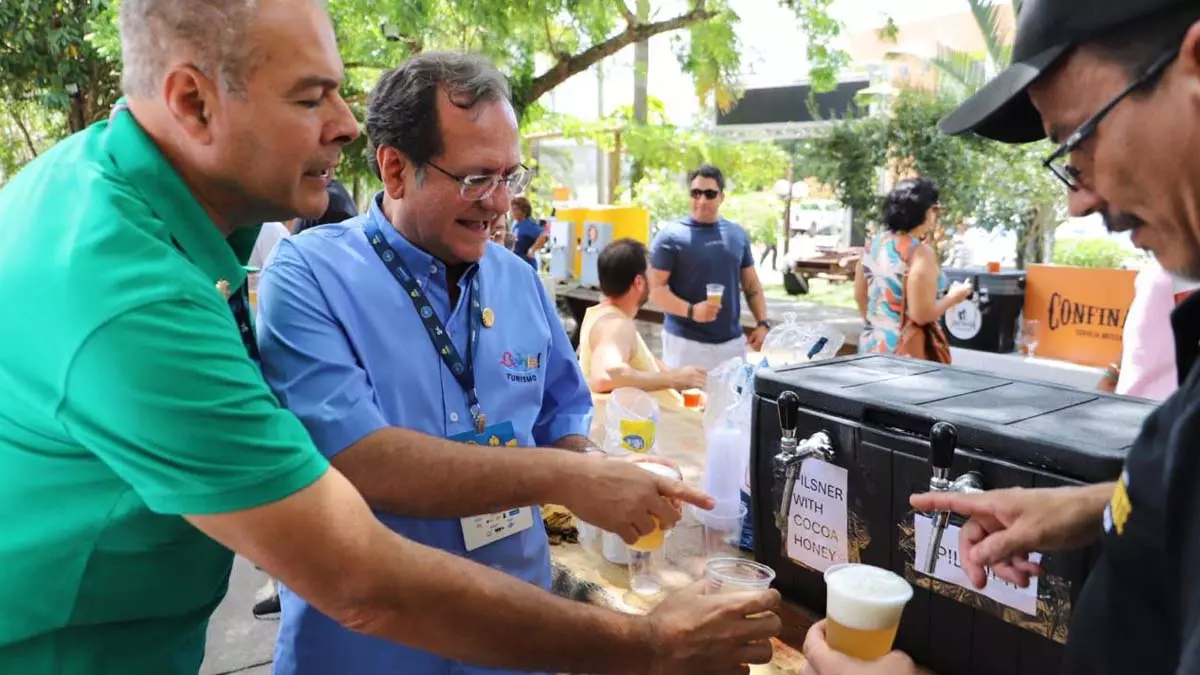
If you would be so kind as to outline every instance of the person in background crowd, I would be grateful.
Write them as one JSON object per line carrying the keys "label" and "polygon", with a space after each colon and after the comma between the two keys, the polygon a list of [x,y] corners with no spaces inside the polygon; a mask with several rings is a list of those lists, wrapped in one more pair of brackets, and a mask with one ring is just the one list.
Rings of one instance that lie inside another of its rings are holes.
{"label": "person in background crowd", "polygon": [[[651,531],[656,518],[668,527],[679,519],[674,499],[711,508],[710,499],[679,481],[665,481],[624,461],[606,458],[588,438],[593,406],[561,321],[535,272],[490,240],[490,228],[528,183],[530,172],[520,163],[518,126],[505,79],[488,61],[473,55],[424,52],[383,75],[369,97],[366,125],[371,166],[384,185],[364,215],[282,241],[261,280],[259,341],[264,374],[283,404],[305,424],[320,451],[359,490],[384,526],[408,540],[479,569],[455,574],[463,579],[498,573],[530,590],[527,611],[544,615],[553,604],[549,547],[538,504],[557,504],[630,542]],[[529,663],[530,640],[560,643],[564,628],[488,602],[444,636],[446,645],[480,641],[477,631],[490,631],[506,658],[488,661],[428,644],[403,645],[341,625],[305,590],[284,582],[274,668],[275,675],[497,673],[551,667]],[[673,604],[689,614],[689,643],[711,628],[768,636],[771,623],[714,614],[697,603],[698,586]],[[770,659],[770,645],[744,651],[744,640],[716,640],[708,650],[717,664],[755,663]],[[689,656],[666,670],[711,667]],[[772,595],[757,595],[738,600],[770,606]],[[630,650],[618,638],[603,650]],[[580,658],[601,663],[607,658],[591,652]]]}
{"label": "person in background crowd", "polygon": [[524,259],[536,270],[537,266],[536,254],[541,250],[547,239],[546,231],[542,224],[532,218],[532,207],[527,198],[518,196],[513,198],[511,202],[511,212],[513,221],[511,232],[515,239],[512,251]]}
{"label": "person in background crowd", "polygon": [[1156,260],[1150,259],[1135,278],[1135,295],[1124,324],[1121,359],[1107,367],[1098,385],[1101,391],[1162,401],[1175,392],[1179,385],[1176,358],[1176,347],[1171,328],[1171,312],[1200,285],[1168,273]]}
{"label": "person in background crowd", "polygon": [[[1026,143],[1047,137],[1057,147],[1043,162],[1067,188],[1072,217],[1101,213],[1110,231],[1130,231],[1133,244],[1150,251],[1169,274],[1200,282],[1200,156],[1200,5],[1192,0],[1059,0],[1026,4],[1017,22],[1012,65],[941,122],[943,133],[975,133],[1003,142]],[[959,560],[975,588],[983,588],[990,573],[1023,588],[1043,569],[1029,559],[1030,553],[1075,550],[1099,541],[1100,551],[1075,604],[1061,669],[1063,675],[1180,675],[1200,672],[1200,502],[1200,458],[1196,440],[1200,434],[1200,295],[1193,294],[1175,309],[1171,318],[1180,388],[1147,417],[1116,482],[1080,487],[990,490],[981,494],[935,493],[912,496],[911,507],[924,512],[948,510],[968,517],[959,537]],[[912,675],[918,671],[900,655],[889,656],[887,663],[865,664],[828,652],[822,623],[812,628],[806,642],[812,672],[822,675]]]}
{"label": "person in background crowd", "polygon": [[705,386],[706,374],[704,370],[690,366],[671,370],[655,357],[637,330],[634,319],[649,297],[648,252],[644,244],[632,239],[620,239],[607,245],[598,257],[597,269],[603,301],[585,311],[580,332],[579,365],[593,393],[608,393],[619,387],[632,387],[665,395],[670,403],[676,403],[669,390],[701,389]]}
{"label": "person in background crowd", "polygon": [[759,263],[760,266],[764,264],[769,255],[772,261],[769,269],[773,270],[777,270],[778,244],[778,226],[766,234],[766,239],[764,242],[764,246]]}
{"label": "person in background crowd", "polygon": [[[759,350],[769,329],[766,301],[755,267],[748,235],[741,226],[720,217],[719,211],[724,199],[725,177],[717,167],[705,165],[689,174],[691,216],[663,225],[651,245],[650,300],[666,313],[663,329],[663,360],[670,369],[693,366],[709,371],[730,358],[745,357],[748,349]],[[758,324],[747,339],[742,329],[740,288]],[[719,302],[707,301],[708,284],[722,284],[723,292]]]}
{"label": "person in background crowd", "polygon": [[495,243],[511,251],[515,245],[515,238],[509,228],[509,224],[507,215],[503,215],[496,218],[491,229],[491,240]]}
{"label": "person in background crowd", "polygon": [[288,227],[282,222],[271,221],[263,223],[248,261],[248,266],[259,271],[264,267],[269,256],[279,242],[290,234]]}
{"label": "person in background crowd", "polygon": [[[262,223],[324,212],[328,174],[359,127],[338,91],[344,74],[332,24],[317,0],[122,0],[119,11],[123,96],[109,116],[42,153],[0,189],[0,381],[0,629],[0,674],[196,675],[201,668],[209,619],[225,594],[236,551],[354,630],[465,661],[516,669],[594,673],[741,673],[745,663],[770,659],[769,637],[780,631],[779,617],[745,618],[778,607],[778,593],[671,598],[648,616],[630,616],[561,599],[497,570],[398,536],[383,525],[350,482],[319,453],[302,423],[282,406],[262,379],[243,269]],[[597,512],[633,514],[624,535],[652,529],[652,513],[609,500],[645,472],[621,463],[548,450],[561,472],[548,477],[545,456],[481,448],[468,462],[492,466],[492,477],[510,472],[512,493],[495,505],[529,503],[522,489],[593,490]],[[425,478],[438,486],[461,478],[443,442],[393,445],[396,453],[429,453],[445,462]],[[670,521],[681,487],[665,480],[633,499]]]}
{"label": "person in background crowd", "polygon": [[945,287],[945,279],[933,249],[922,241],[937,224],[939,192],[931,180],[922,177],[900,181],[884,200],[883,219],[888,231],[872,238],[867,244],[855,274],[855,298],[865,325],[858,347],[859,353],[892,353],[896,350],[902,326],[902,308],[907,295],[908,319],[919,325],[925,325],[938,320],[947,311],[970,296],[972,289],[969,284],[958,284],[951,287],[944,297],[938,298],[939,289]]}
{"label": "person in background crowd", "polygon": [[331,175],[327,188],[329,203],[325,211],[320,217],[315,219],[305,218],[298,218],[293,226],[292,234],[298,234],[319,225],[342,222],[358,214],[358,208],[351,195],[345,187]]}

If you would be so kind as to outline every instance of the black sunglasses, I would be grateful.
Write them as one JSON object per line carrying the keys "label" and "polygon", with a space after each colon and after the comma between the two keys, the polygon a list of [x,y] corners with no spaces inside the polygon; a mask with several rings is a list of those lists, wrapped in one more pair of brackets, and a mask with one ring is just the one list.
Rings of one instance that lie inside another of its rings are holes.
{"label": "black sunglasses", "polygon": [[710,189],[705,190],[697,189],[691,189],[690,194],[692,199],[700,199],[702,196],[709,200],[715,200],[720,194],[720,190]]}
{"label": "black sunglasses", "polygon": [[1086,140],[1093,135],[1104,118],[1123,100],[1139,89],[1148,86],[1167,69],[1177,56],[1179,48],[1175,47],[1164,53],[1149,66],[1123,90],[1086,121],[1063,143],[1049,156],[1043,162],[1044,166],[1072,191],[1078,191],[1081,186],[1081,173],[1078,168],[1064,161]]}

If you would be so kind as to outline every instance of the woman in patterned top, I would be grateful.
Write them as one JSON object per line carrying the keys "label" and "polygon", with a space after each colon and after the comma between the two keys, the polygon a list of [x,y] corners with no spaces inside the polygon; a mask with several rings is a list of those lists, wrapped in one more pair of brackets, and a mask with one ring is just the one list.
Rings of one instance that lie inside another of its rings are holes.
{"label": "woman in patterned top", "polygon": [[[938,189],[930,179],[920,177],[899,182],[885,200],[883,218],[887,231],[875,237],[867,243],[856,273],[856,301],[866,326],[859,342],[859,353],[894,353],[901,329],[903,294],[907,291],[909,320],[919,325],[925,325],[937,320],[947,311],[970,296],[973,288],[968,284],[954,284],[940,300],[939,291],[946,285],[935,251],[922,241],[936,225],[940,210]],[[907,288],[903,285],[907,272]]]}

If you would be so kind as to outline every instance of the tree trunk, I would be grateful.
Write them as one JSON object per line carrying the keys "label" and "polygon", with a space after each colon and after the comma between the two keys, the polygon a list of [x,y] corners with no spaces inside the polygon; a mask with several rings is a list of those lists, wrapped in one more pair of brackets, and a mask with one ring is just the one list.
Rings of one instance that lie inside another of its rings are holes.
{"label": "tree trunk", "polygon": [[571,55],[566,54],[560,55],[556,63],[543,73],[534,78],[529,87],[513,93],[513,104],[519,117],[527,106],[571,77],[586,70],[596,63],[620,51],[629,45],[646,40],[656,35],[688,27],[716,17],[719,13],[703,9],[703,2],[698,2],[689,12],[661,21],[627,26],[626,30],[577,54]]}
{"label": "tree trunk", "polygon": [[70,107],[68,113],[68,120],[69,130],[72,134],[82,130],[87,126],[87,118],[85,110],[85,102],[82,93],[78,92],[70,95]]}
{"label": "tree trunk", "polygon": [[21,133],[31,156],[30,161],[37,158],[39,154],[28,129],[15,109],[10,109],[10,115]]}
{"label": "tree trunk", "polygon": [[789,157],[789,163],[787,173],[788,189],[788,193],[785,199],[785,205],[783,214],[782,233],[782,242],[783,254],[786,261],[790,251],[790,232],[792,203],[791,186],[794,182],[795,160],[794,153]]}
{"label": "tree trunk", "polygon": [[[633,118],[635,125],[646,125],[648,121],[648,83],[649,43],[647,39],[637,42],[635,48]],[[644,175],[644,167],[641,162],[635,159],[631,167],[630,182],[630,192],[631,198],[636,198],[636,186]],[[648,21],[650,12],[649,0],[637,0],[636,11],[636,19],[639,24]]]}

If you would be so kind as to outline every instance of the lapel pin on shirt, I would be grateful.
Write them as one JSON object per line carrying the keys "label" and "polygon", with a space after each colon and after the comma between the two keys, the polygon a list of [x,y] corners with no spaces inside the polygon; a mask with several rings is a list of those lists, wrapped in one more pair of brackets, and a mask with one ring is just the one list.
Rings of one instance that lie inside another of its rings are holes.
{"label": "lapel pin on shirt", "polygon": [[493,310],[490,308],[484,308],[482,312],[482,324],[484,328],[490,328],[494,325],[495,317]]}
{"label": "lapel pin on shirt", "polygon": [[215,285],[216,289],[227,302],[231,295],[229,282],[224,279],[219,279]]}

